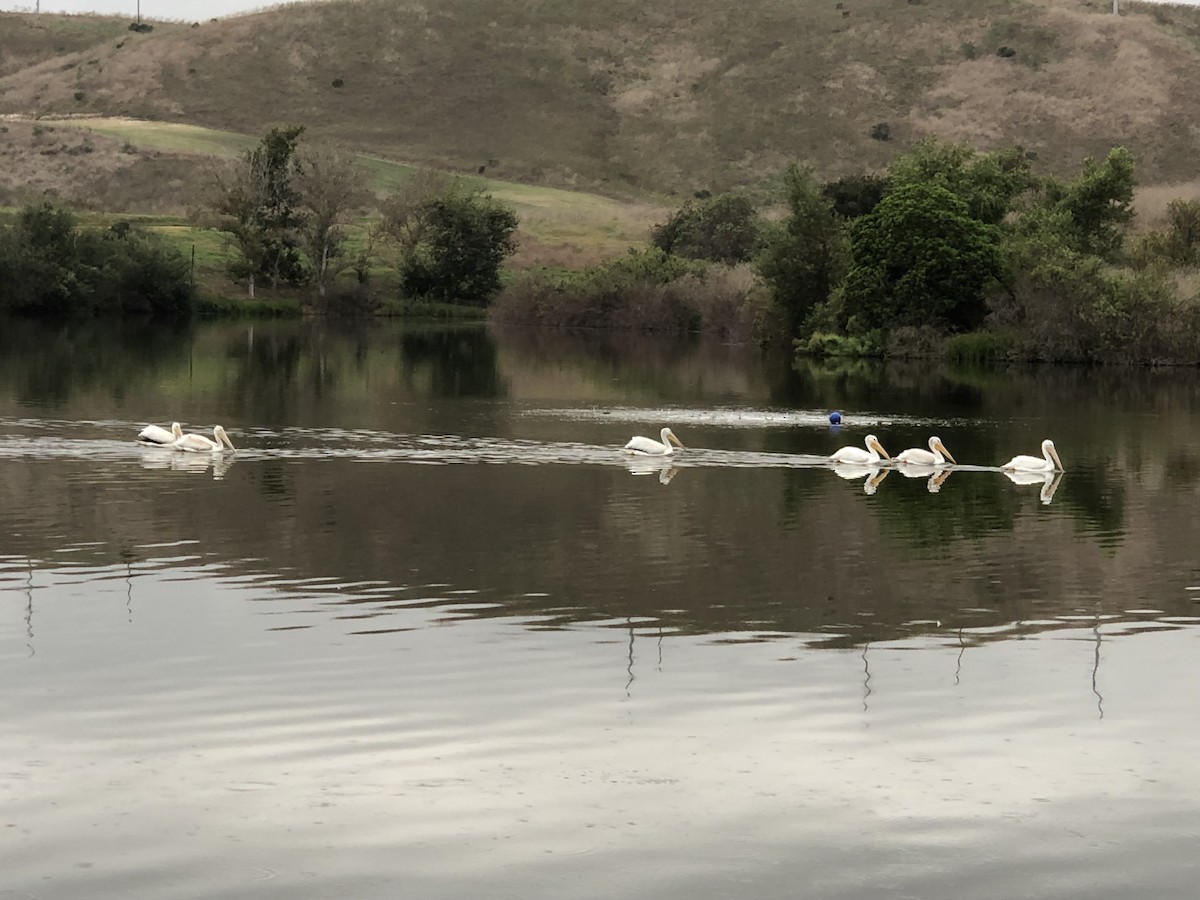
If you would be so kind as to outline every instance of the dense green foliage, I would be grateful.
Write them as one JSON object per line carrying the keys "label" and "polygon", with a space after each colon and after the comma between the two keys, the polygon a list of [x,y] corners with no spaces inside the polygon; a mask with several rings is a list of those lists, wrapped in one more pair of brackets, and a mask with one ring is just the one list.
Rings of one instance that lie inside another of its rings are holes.
{"label": "dense green foliage", "polygon": [[652,229],[651,243],[663,251],[687,258],[730,264],[749,262],[760,246],[762,227],[757,212],[750,200],[743,196],[732,194],[724,194],[716,197],[687,202],[666,221]]}
{"label": "dense green foliage", "polygon": [[156,236],[123,224],[107,230],[81,229],[72,212],[46,204],[24,207],[14,223],[0,228],[0,309],[22,314],[54,316],[104,313],[186,315],[192,311],[193,291],[188,262]]}
{"label": "dense green foliage", "polygon": [[832,204],[822,193],[810,170],[793,164],[784,171],[784,185],[788,214],[785,220],[772,226],[768,231],[757,266],[759,274],[770,287],[775,306],[787,335],[794,335],[816,306],[826,301],[845,273],[848,249],[845,230],[834,212]]}
{"label": "dense green foliage", "polygon": [[856,220],[851,230],[852,266],[843,284],[845,327],[851,333],[901,326],[933,325],[952,332],[978,327],[987,313],[982,290],[1002,273],[998,229],[971,215],[968,204],[946,188],[931,181],[905,183],[890,192],[870,214]]}
{"label": "dense green foliage", "polygon": [[211,209],[221,217],[219,227],[230,235],[239,256],[229,264],[231,276],[246,279],[251,297],[257,278],[265,278],[275,289],[281,284],[302,284],[307,277],[299,246],[298,230],[302,221],[298,207],[302,199],[294,184],[299,168],[297,149],[304,126],[273,127],[255,148],[245,152],[239,164],[220,180],[210,201]]}
{"label": "dense green foliage", "polygon": [[1177,200],[1169,206],[1165,230],[1143,234],[1126,249],[1135,182],[1133,157],[1123,148],[1113,148],[1102,161],[1086,160],[1074,180],[1032,176],[1025,154],[1016,149],[987,154],[929,139],[893,161],[885,176],[846,179],[822,189],[819,196],[840,210],[829,231],[829,208],[818,203],[815,187],[794,165],[787,171],[788,214],[769,239],[757,265],[778,310],[784,311],[783,328],[801,353],[812,355],[928,354],[942,352],[964,359],[1018,358],[1049,360],[1200,363],[1200,299],[1195,293],[1196,278],[1181,273],[1200,262],[1200,203]]}
{"label": "dense green foliage", "polygon": [[502,286],[501,267],[505,259],[516,251],[515,235],[518,221],[511,209],[482,192],[452,193],[427,200],[422,210],[423,228],[420,236],[404,259],[401,270],[402,287],[407,296],[429,298],[484,307]]}

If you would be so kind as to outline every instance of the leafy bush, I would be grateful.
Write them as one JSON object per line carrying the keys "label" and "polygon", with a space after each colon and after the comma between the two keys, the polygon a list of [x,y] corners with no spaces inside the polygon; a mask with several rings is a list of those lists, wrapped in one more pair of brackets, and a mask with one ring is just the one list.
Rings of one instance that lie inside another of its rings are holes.
{"label": "leafy bush", "polygon": [[963,364],[972,364],[996,362],[1008,360],[1014,351],[1014,338],[1011,333],[998,331],[976,331],[951,336],[945,340],[944,353],[946,359],[952,362]]}
{"label": "leafy bush", "polygon": [[407,296],[485,307],[502,287],[500,274],[502,262],[516,251],[515,233],[518,223],[515,212],[483,192],[465,193],[450,192],[424,202],[422,210],[423,231],[419,240],[410,247],[400,267],[402,289]]}
{"label": "leafy bush", "polygon": [[46,204],[25,207],[12,225],[0,231],[0,308],[23,314],[55,316],[84,313],[184,315],[191,313],[194,293],[187,261],[173,248],[154,235],[127,226],[102,232],[79,229],[72,212]]}
{"label": "leafy bush", "polygon": [[662,250],[685,258],[732,264],[749,261],[757,251],[761,242],[761,227],[759,217],[752,203],[745,197],[733,194],[723,194],[716,197],[687,202],[664,223],[653,228],[650,243]]}
{"label": "leafy bush", "polygon": [[754,290],[748,269],[709,268],[674,257],[656,248],[631,252],[626,256],[576,275],[554,275],[542,272],[523,276],[505,289],[492,305],[492,319],[505,324],[532,324],[566,328],[597,328],[649,332],[686,332],[702,330],[733,340],[749,340],[757,336],[766,303]]}
{"label": "leafy bush", "polygon": [[815,332],[807,338],[795,340],[795,345],[798,355],[809,356],[817,358],[838,357],[849,357],[853,358],[874,357],[882,355],[876,335],[862,335],[852,336],[827,332]]}

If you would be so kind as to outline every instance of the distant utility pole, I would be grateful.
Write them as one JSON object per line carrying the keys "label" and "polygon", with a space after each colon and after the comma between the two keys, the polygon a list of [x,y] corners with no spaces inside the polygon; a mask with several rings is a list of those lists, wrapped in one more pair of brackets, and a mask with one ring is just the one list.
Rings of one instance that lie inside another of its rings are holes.
{"label": "distant utility pole", "polygon": [[[140,10],[140,0],[137,0],[137,23],[139,24],[141,23]],[[1114,0],[1114,14],[1115,12],[1116,4],[1117,0]]]}
{"label": "distant utility pole", "polygon": [[1118,8],[1118,4],[1119,0],[1113,0],[1113,15],[1119,15]]}

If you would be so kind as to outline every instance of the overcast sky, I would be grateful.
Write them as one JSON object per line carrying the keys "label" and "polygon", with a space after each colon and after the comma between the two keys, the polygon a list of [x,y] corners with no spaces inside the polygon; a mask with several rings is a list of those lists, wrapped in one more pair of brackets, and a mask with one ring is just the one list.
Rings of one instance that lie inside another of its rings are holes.
{"label": "overcast sky", "polygon": [[[269,0],[140,0],[142,18],[193,21],[210,19],[214,17],[261,10],[280,4]],[[40,7],[42,12],[73,13],[97,12],[107,14],[127,15],[133,20],[138,8],[138,0],[41,0]],[[36,0],[0,0],[0,11],[34,11]]]}
{"label": "overcast sky", "polygon": [[[279,4],[264,0],[140,0],[142,17],[152,19],[170,19],[190,21],[202,20],[218,16],[261,10]],[[41,9],[45,12],[64,12],[68,13],[97,12],[108,14],[124,14],[133,18],[137,10],[139,0],[41,0]],[[0,11],[34,10],[36,0],[0,0]],[[1200,5],[1200,0],[1170,0],[1189,5]]]}

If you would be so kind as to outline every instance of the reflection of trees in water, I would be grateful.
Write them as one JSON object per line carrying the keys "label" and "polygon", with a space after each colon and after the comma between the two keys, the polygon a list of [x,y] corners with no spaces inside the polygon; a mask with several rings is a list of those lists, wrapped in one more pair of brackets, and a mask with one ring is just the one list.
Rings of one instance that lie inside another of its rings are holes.
{"label": "reflection of trees in water", "polygon": [[507,392],[499,371],[496,344],[484,327],[465,328],[417,329],[403,331],[400,336],[400,365],[405,384],[411,387],[417,380],[419,373],[428,372],[431,397],[502,397]]}
{"label": "reflection of trees in water", "polygon": [[11,393],[22,402],[47,407],[60,407],[68,403],[74,394],[98,388],[119,400],[135,385],[153,379],[160,370],[176,368],[186,357],[192,327],[187,322],[139,319],[114,320],[90,318],[51,323],[18,319],[0,320],[0,384],[11,386]]}
{"label": "reflection of trees in water", "polygon": [[257,328],[251,324],[243,334],[232,337],[227,346],[225,357],[237,365],[235,377],[231,379],[227,399],[228,409],[236,408],[243,418],[261,425],[284,425],[290,423],[297,397],[295,387],[303,357],[316,358],[315,372],[323,369],[322,349],[318,343],[315,348],[311,333],[302,335],[294,331]]}

